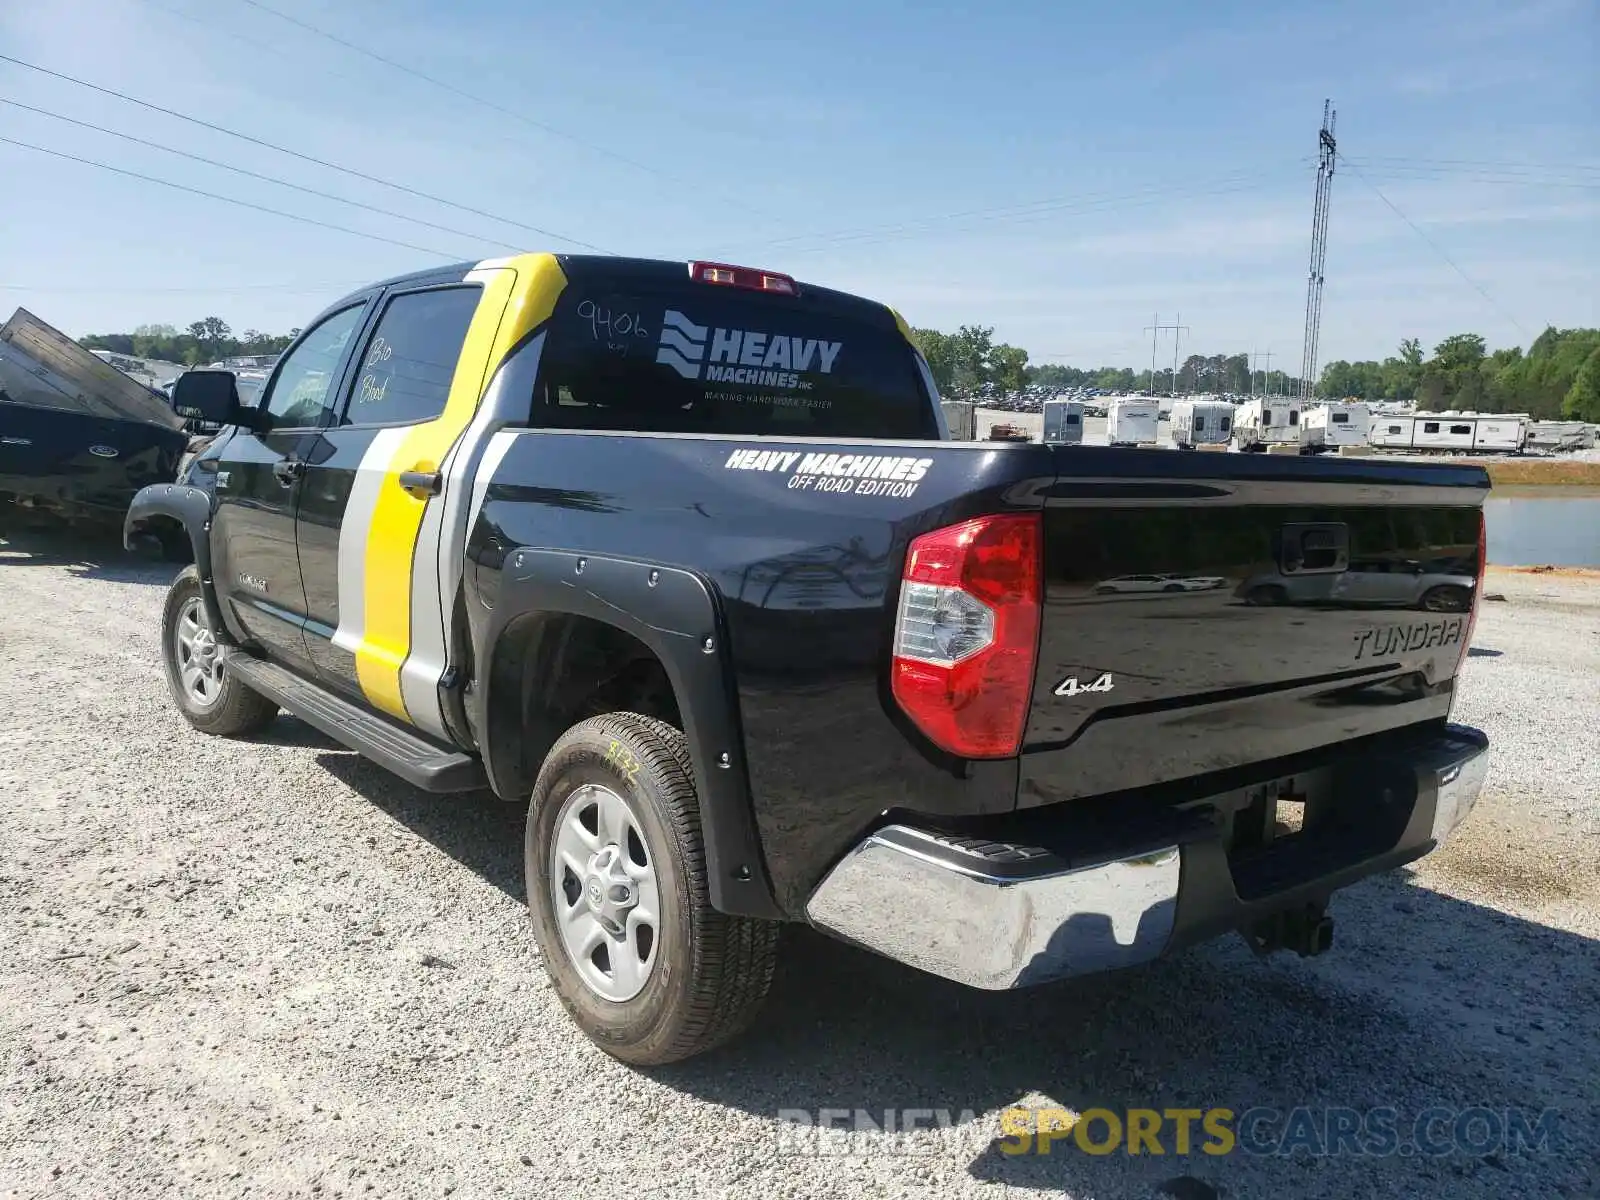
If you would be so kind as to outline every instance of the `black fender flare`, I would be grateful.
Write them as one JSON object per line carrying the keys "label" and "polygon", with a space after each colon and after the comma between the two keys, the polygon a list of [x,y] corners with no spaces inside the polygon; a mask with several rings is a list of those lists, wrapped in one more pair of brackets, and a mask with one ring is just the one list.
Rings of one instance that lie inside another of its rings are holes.
{"label": "black fender flare", "polygon": [[134,550],[137,537],[146,531],[156,517],[172,518],[182,525],[190,538],[196,567],[201,580],[202,600],[212,627],[220,641],[231,645],[237,643],[223,618],[213,579],[209,538],[212,513],[212,497],[202,490],[186,484],[150,484],[135,494],[124,520],[123,541],[125,549]]}
{"label": "black fender flare", "polygon": [[[561,613],[590,618],[628,633],[651,650],[664,666],[677,698],[693,761],[711,902],[717,910],[733,915],[780,919],[784,916],[774,901],[751,805],[735,683],[716,588],[696,572],[646,561],[572,551],[522,547],[507,553],[483,644],[479,714],[489,713],[494,703],[494,672],[488,669],[505,630],[518,617]],[[485,764],[494,780],[493,746],[484,746]]]}

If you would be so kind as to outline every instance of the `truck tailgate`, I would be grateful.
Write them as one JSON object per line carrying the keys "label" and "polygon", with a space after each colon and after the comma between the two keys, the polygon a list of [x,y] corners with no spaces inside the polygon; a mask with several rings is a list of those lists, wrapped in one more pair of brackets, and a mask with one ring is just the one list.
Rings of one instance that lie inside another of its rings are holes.
{"label": "truck tailgate", "polygon": [[1482,504],[1489,484],[1482,468],[1389,462],[1293,459],[1070,447],[1057,449],[1058,478],[1045,499],[1043,548],[1045,583],[1037,676],[1023,750],[1019,802],[1023,807],[1147,785],[1254,764],[1447,715],[1470,631],[1479,579]]}

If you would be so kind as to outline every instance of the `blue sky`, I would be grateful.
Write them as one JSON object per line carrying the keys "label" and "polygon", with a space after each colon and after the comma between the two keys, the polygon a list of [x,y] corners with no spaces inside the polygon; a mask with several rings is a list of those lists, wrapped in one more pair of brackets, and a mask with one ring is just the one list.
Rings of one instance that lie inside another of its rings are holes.
{"label": "blue sky", "polygon": [[[1148,364],[1151,315],[1187,324],[1184,352],[1270,351],[1274,368],[1299,364],[1317,131],[1324,96],[1335,99],[1342,154],[1332,199],[1321,358],[1383,357],[1401,337],[1481,331],[1493,346],[1526,343],[1547,324],[1600,326],[1600,7],[1592,0],[1354,0],[1341,4],[1137,2],[959,5],[943,2],[526,4],[491,0],[261,0],[275,9],[495,103],[507,116],[332,43],[242,0],[54,0],[0,6],[0,52],[395,183],[619,253],[725,259],[776,269],[892,302],[916,325],[986,324],[1042,362]],[[418,247],[413,250],[311,226],[0,144],[0,309],[21,303],[74,334],[220,315],[236,329],[287,330],[350,286],[433,263],[572,244],[318,167],[0,61],[0,96],[460,231],[453,234],[366,212],[0,104],[0,135]]]}

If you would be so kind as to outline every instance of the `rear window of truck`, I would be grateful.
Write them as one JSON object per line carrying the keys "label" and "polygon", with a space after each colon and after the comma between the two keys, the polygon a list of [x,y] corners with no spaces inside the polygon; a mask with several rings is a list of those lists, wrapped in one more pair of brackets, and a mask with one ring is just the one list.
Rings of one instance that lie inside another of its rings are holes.
{"label": "rear window of truck", "polygon": [[923,388],[913,350],[896,329],[767,297],[743,296],[731,289],[693,286],[664,293],[627,295],[572,289],[560,299],[547,329],[531,415],[534,427],[617,431],[728,434],[748,436],[864,438],[935,438],[940,435],[933,397]]}

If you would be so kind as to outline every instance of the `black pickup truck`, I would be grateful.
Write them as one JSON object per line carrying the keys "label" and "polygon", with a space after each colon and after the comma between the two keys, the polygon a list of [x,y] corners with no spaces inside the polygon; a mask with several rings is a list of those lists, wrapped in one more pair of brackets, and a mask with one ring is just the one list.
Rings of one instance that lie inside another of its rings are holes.
{"label": "black pickup truck", "polygon": [[[179,412],[229,426],[182,482],[145,488],[130,508],[124,538],[186,529],[195,555],[168,595],[162,639],[173,700],[197,729],[239,735],[287,710],[423,789],[527,800],[526,890],[546,969],[578,1025],[606,1050],[629,1063],[663,1063],[702,1052],[747,1026],[769,986],[781,922],[803,922],[921,969],[983,989],[1006,989],[1139,963],[1233,929],[1262,951],[1327,949],[1331,892],[1432,851],[1475,804],[1487,766],[1487,738],[1447,720],[1477,609],[1487,477],[1480,467],[949,440],[932,376],[891,308],[771,272],[714,264],[535,254],[409,275],[352,294],[316,317],[279,361],[257,406],[240,405],[230,373],[188,372],[176,387]],[[1426,563],[1456,590],[1415,607],[1334,587],[1244,590],[1245,580],[1339,576],[1353,562]]]}

